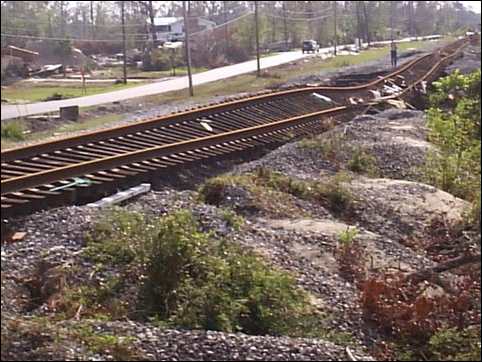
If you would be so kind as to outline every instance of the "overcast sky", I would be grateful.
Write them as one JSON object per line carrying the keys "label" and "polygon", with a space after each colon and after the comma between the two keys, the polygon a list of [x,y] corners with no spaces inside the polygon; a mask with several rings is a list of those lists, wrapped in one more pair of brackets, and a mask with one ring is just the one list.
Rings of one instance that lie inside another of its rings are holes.
{"label": "overcast sky", "polygon": [[463,4],[467,7],[479,14],[481,13],[481,2],[479,1],[462,1]]}

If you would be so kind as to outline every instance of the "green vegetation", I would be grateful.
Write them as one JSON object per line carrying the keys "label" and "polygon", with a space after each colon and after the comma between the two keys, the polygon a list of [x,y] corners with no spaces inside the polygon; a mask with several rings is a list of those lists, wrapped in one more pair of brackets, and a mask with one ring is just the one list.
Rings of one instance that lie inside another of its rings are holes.
{"label": "green vegetation", "polygon": [[480,100],[480,70],[468,75],[463,75],[457,72],[434,83],[435,91],[430,97],[431,107],[428,111],[428,125],[430,129],[429,139],[438,146],[439,150],[429,153],[425,167],[425,175],[427,182],[436,186],[459,197],[474,203],[473,219],[480,219],[480,188],[481,146],[480,133],[481,129]]}
{"label": "green vegetation", "polygon": [[[133,67],[128,67],[127,72],[128,79],[129,78],[158,79],[173,76],[171,69],[167,70],[159,70],[147,71],[143,70]],[[123,72],[122,67],[108,67],[110,68],[105,68],[100,71],[94,72],[96,77],[102,79],[123,78]],[[183,66],[176,67],[175,72],[177,76],[182,76],[187,75],[187,67]],[[205,67],[192,67],[192,74],[203,72],[209,69]]]}
{"label": "green vegetation", "polygon": [[[244,250],[223,240],[217,240],[209,233],[200,232],[198,223],[188,211],[183,210],[159,219],[149,219],[140,214],[115,209],[99,221],[87,238],[87,257],[98,264],[106,263],[119,266],[124,270],[137,271],[143,280],[134,314],[139,318],[152,318],[164,325],[191,328],[198,328],[227,331],[241,331],[252,334],[292,335],[298,336],[315,334],[319,328],[317,312],[309,301],[308,295],[296,286],[294,279],[287,273],[270,268],[253,252]],[[96,297],[96,303],[102,303],[103,298]],[[112,283],[118,285],[118,279]]]}
{"label": "green vegetation", "polygon": [[94,353],[109,353],[115,361],[125,361],[142,360],[133,346],[132,343],[135,339],[134,337],[121,337],[111,334],[99,334],[91,325],[85,324],[80,324],[73,329],[70,334],[73,338],[77,339],[87,346],[88,350]]}
{"label": "green vegetation", "polygon": [[353,243],[354,239],[357,237],[358,233],[358,229],[355,227],[351,228],[347,226],[347,229],[339,234],[338,236],[338,240],[341,244],[345,245],[349,245]]}
{"label": "green vegetation", "polygon": [[44,360],[63,360],[66,355],[78,357],[76,359],[86,359],[85,352],[81,351],[73,351],[70,347],[74,341],[92,354],[109,354],[113,360],[122,361],[144,360],[145,359],[134,346],[135,337],[119,335],[118,331],[115,335],[99,331],[92,322],[74,322],[70,324],[56,323],[45,317],[31,317],[27,318],[17,317],[13,319],[2,319],[2,360],[35,360],[40,358]]}
{"label": "green vegetation", "polygon": [[97,84],[87,83],[86,91],[83,90],[81,82],[64,84],[60,83],[55,83],[47,84],[43,83],[37,84],[30,82],[23,82],[2,88],[2,98],[6,99],[10,102],[16,102],[20,103],[31,102],[37,102],[47,100],[48,98],[61,96],[62,99],[67,98],[71,98],[110,92],[133,87],[141,85],[139,83],[117,84],[108,83],[104,84]]}
{"label": "green vegetation", "polygon": [[[58,136],[60,135],[67,136],[71,133],[89,129],[93,129],[107,126],[120,120],[123,118],[123,114],[109,114],[90,118],[89,119],[77,122],[71,122],[63,124],[50,130],[38,132],[34,132],[26,134],[22,134],[22,138],[5,137],[3,133],[3,125],[2,128],[1,147],[4,149],[16,147],[20,146],[26,143],[41,141],[53,136]],[[21,120],[15,122],[21,124],[15,128],[24,127],[25,122]]]}
{"label": "green vegetation", "polygon": [[3,140],[14,141],[20,141],[25,139],[24,130],[25,130],[24,126],[22,122],[14,121],[6,123],[5,123],[1,125],[1,139]]}
{"label": "green vegetation", "polygon": [[233,210],[225,208],[221,210],[221,216],[226,222],[228,226],[233,228],[235,230],[239,231],[244,224],[245,222],[244,218],[240,215],[236,214]]}
{"label": "green vegetation", "polygon": [[[335,134],[328,138],[322,137],[310,137],[300,141],[300,147],[318,152],[319,152],[322,157],[332,162],[339,167],[345,167],[350,171],[366,175],[370,177],[377,177],[378,173],[379,173],[376,158],[360,146],[352,146],[347,143],[340,134]],[[345,164],[344,158],[348,158]]]}
{"label": "green vegetation", "polygon": [[[227,190],[231,187],[241,187],[253,195],[251,207],[257,210],[263,210],[279,214],[279,209],[291,209],[292,197],[318,202],[338,215],[349,215],[354,205],[354,197],[343,184],[348,181],[348,177],[341,172],[326,182],[319,182],[294,179],[263,167],[259,167],[253,172],[241,175],[223,175],[208,180],[200,189],[200,194],[203,200],[208,203],[218,205],[222,204]],[[295,215],[290,212],[286,216],[291,216]]]}
{"label": "green vegetation", "polygon": [[359,173],[364,173],[374,178],[377,174],[377,170],[376,159],[371,155],[365,151],[359,148],[353,149],[352,147],[351,154],[351,158],[347,164],[348,169],[354,172]]}

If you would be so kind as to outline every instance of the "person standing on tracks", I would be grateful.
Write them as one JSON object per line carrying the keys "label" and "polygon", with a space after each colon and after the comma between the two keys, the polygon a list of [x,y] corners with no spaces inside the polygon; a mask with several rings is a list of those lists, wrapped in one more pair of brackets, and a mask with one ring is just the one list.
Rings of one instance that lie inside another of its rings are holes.
{"label": "person standing on tracks", "polygon": [[392,67],[396,67],[397,65],[397,48],[396,43],[392,41],[391,44],[391,48],[390,52],[391,58],[391,63]]}

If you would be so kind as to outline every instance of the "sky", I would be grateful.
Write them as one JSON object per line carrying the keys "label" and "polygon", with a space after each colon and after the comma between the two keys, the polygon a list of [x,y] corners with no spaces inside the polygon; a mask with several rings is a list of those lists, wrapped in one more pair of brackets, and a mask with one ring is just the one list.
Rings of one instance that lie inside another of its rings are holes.
{"label": "sky", "polygon": [[475,12],[480,14],[481,12],[481,1],[461,1],[464,5],[465,7],[469,8]]}

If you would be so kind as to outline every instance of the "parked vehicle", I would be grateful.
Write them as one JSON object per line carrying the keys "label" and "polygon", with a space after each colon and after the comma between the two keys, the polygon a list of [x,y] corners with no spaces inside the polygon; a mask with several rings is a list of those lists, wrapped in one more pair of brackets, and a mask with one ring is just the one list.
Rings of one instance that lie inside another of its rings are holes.
{"label": "parked vehicle", "polygon": [[320,45],[314,40],[306,40],[304,41],[303,42],[302,49],[302,53],[309,52],[314,52],[312,53],[319,52]]}
{"label": "parked vehicle", "polygon": [[169,34],[168,35],[167,40],[170,42],[183,42],[184,40],[184,33],[171,33]]}

